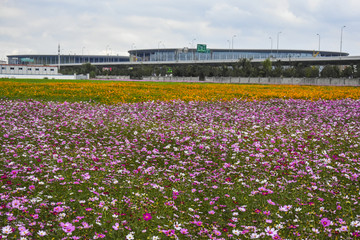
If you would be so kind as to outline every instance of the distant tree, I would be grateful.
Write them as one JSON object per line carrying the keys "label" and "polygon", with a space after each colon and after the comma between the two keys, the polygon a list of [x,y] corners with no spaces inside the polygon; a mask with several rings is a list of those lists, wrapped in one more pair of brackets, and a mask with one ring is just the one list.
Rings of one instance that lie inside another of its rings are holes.
{"label": "distant tree", "polygon": [[262,69],[260,70],[260,74],[264,77],[269,77],[271,75],[272,69],[272,63],[270,59],[268,57],[266,60],[262,62]]}
{"label": "distant tree", "polygon": [[271,77],[281,77],[283,76],[284,68],[281,63],[281,61],[278,61],[274,63],[272,68]]}
{"label": "distant tree", "polygon": [[96,74],[97,70],[97,68],[93,65],[90,64],[92,63],[86,63],[82,64],[82,65],[80,69],[80,72],[78,73],[83,74],[88,74],[92,72]]}
{"label": "distant tree", "polygon": [[312,67],[306,67],[303,69],[304,75],[305,77],[310,78],[314,78],[319,77],[319,68],[314,66],[310,66]]}
{"label": "distant tree", "polygon": [[247,59],[240,59],[238,63],[240,68],[241,68],[242,77],[250,77],[255,75],[254,73],[256,72],[257,75],[257,72],[259,71],[255,71],[255,68],[251,65],[251,60]]}
{"label": "distant tree", "polygon": [[354,76],[354,70],[353,66],[348,66],[346,67],[345,67],[341,73],[341,76],[346,78],[350,78]]}
{"label": "distant tree", "polygon": [[297,76],[296,75],[296,71],[295,67],[285,67],[282,72],[283,76],[288,78],[293,77]]}
{"label": "distant tree", "polygon": [[360,64],[357,64],[354,70],[354,77],[359,78],[360,76]]}
{"label": "distant tree", "polygon": [[325,78],[329,77],[333,78],[337,78],[340,77],[340,71],[339,67],[331,65],[326,65],[321,72],[321,77]]}
{"label": "distant tree", "polygon": [[226,77],[230,76],[230,71],[228,67],[229,66],[223,65],[221,68],[221,73],[220,73],[222,77]]}

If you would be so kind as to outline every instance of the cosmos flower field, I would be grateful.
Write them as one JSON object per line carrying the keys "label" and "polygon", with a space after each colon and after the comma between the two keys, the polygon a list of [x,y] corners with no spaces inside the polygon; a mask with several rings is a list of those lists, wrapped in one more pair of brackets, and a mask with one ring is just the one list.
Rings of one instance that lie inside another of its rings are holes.
{"label": "cosmos flower field", "polygon": [[356,99],[315,100],[285,99],[210,101],[151,101],[132,103],[106,104],[85,101],[69,102],[6,99],[2,97],[0,104],[0,238],[5,239],[227,239],[360,239],[360,101]]}

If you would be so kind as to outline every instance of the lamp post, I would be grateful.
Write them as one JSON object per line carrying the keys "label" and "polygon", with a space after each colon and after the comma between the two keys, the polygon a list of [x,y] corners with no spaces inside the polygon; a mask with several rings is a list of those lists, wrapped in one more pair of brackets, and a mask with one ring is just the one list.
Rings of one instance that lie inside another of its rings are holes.
{"label": "lamp post", "polygon": [[[192,38],[194,39],[191,41],[191,46],[189,47],[194,48],[194,43],[196,40],[196,38]],[[195,49],[192,54],[192,60],[196,59],[195,58]],[[191,50],[190,53],[191,55]]]}
{"label": "lamp post", "polygon": [[[283,32],[278,32],[277,35],[277,55],[278,55],[279,49],[279,35]],[[278,57],[278,56],[277,56],[277,57]]]}
{"label": "lamp post", "polygon": [[83,45],[82,50],[82,62],[84,62],[84,49],[85,47]]}
{"label": "lamp post", "polygon": [[160,52],[159,54],[160,50],[159,52],[161,41],[159,41],[158,44],[158,61],[160,61]]}
{"label": "lamp post", "polygon": [[233,35],[232,38],[232,57],[234,60],[234,46],[233,48],[234,39],[236,36],[237,35]]}
{"label": "lamp post", "polygon": [[[131,49],[134,50],[136,49],[135,43],[132,43]],[[135,61],[137,61],[137,54],[135,50]]]}
{"label": "lamp post", "polygon": [[318,42],[319,40],[318,45],[318,50],[320,53],[320,44],[321,38],[320,34],[317,34],[318,38]]}
{"label": "lamp post", "polygon": [[347,26],[343,26],[342,28],[341,26],[341,31],[340,46],[340,59],[342,56],[342,43],[343,33],[343,29]]}
{"label": "lamp post", "polygon": [[191,48],[195,47],[194,46],[194,42],[196,41],[196,38],[194,38],[191,42]]}
{"label": "lamp post", "polygon": [[60,59],[61,55],[60,48],[60,42],[58,45],[58,70],[60,73],[60,64],[61,66]]}

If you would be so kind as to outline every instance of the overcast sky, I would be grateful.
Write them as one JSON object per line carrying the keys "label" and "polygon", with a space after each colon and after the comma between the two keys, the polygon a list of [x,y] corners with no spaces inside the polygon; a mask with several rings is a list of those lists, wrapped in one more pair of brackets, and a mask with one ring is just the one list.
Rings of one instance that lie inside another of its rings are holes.
{"label": "overcast sky", "polygon": [[15,54],[56,54],[59,42],[62,54],[101,54],[128,55],[128,50],[132,49],[163,48],[179,48],[195,46],[200,43],[207,44],[208,48],[220,48],[265,49],[276,48],[279,39],[279,49],[317,50],[319,46],[319,34],[321,50],[334,51],[340,51],[341,30],[343,29],[342,50],[353,55],[360,55],[360,0],[354,0],[170,0],[0,0],[0,60],[4,60],[6,55]]}

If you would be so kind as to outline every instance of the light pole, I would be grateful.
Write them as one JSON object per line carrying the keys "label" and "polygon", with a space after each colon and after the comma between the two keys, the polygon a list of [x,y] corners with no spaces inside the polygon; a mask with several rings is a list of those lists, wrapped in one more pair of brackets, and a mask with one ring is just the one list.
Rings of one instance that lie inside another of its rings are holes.
{"label": "light pole", "polygon": [[84,49],[85,47],[83,45],[82,50],[82,62],[84,62]]}
{"label": "light pole", "polygon": [[60,64],[61,66],[60,60],[61,56],[60,47],[60,42],[58,45],[58,70],[60,73]]}
{"label": "light pole", "polygon": [[342,43],[343,33],[343,29],[347,26],[343,26],[342,28],[341,26],[341,32],[340,47],[340,59],[342,55]]}
{"label": "light pole", "polygon": [[[283,32],[278,32],[277,35],[277,55],[278,55],[279,49],[279,35]],[[277,56],[277,57],[278,57],[278,56]]]}
{"label": "light pole", "polygon": [[234,39],[236,36],[237,35],[233,35],[232,38],[232,57],[234,60],[234,46],[233,48]]}
{"label": "light pole", "polygon": [[[191,48],[194,48],[194,43],[196,40],[196,38],[192,38],[194,39],[191,41]],[[195,49],[192,54],[191,53],[191,50],[190,52],[191,56],[192,55],[192,60],[196,59],[195,58]]]}
{"label": "light pole", "polygon": [[320,44],[321,38],[320,34],[317,34],[319,39],[318,48],[319,53],[320,51]]}
{"label": "light pole", "polygon": [[194,46],[194,42],[196,41],[196,38],[194,38],[191,42],[191,48],[195,47]]}
{"label": "light pole", "polygon": [[159,54],[160,50],[159,52],[161,41],[159,41],[158,44],[158,61],[160,61],[160,52]]}
{"label": "light pole", "polygon": [[[136,49],[135,43],[132,43],[131,49],[134,50]],[[135,61],[137,61],[137,54],[135,50]]]}

